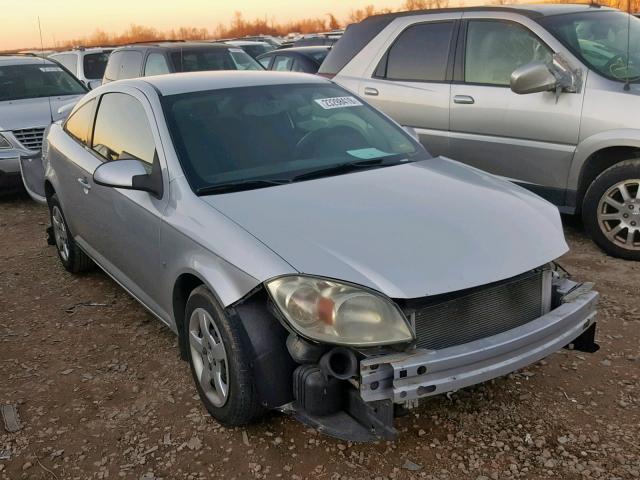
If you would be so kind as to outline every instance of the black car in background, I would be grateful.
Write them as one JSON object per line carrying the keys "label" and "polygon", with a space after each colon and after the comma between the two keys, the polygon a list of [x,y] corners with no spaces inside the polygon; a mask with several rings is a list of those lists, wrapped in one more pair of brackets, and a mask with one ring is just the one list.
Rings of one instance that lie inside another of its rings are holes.
{"label": "black car in background", "polygon": [[296,47],[274,50],[259,56],[257,59],[265,69],[277,71],[291,71],[315,74],[330,50],[331,46],[308,46],[306,47]]}

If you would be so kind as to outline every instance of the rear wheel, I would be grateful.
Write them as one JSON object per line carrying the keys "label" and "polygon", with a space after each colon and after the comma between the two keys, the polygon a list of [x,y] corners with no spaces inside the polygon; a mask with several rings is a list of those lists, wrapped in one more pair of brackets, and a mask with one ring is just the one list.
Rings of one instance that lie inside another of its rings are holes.
{"label": "rear wheel", "polygon": [[587,191],[583,204],[583,219],[585,228],[597,245],[610,255],[629,260],[640,260],[640,159],[622,161],[606,170],[596,178]]}
{"label": "rear wheel", "polygon": [[53,232],[53,236],[60,261],[66,270],[72,273],[79,273],[90,269],[94,265],[91,259],[82,251],[73,238],[70,232],[57,196],[54,194],[49,200],[50,215]]}
{"label": "rear wheel", "polygon": [[205,286],[199,286],[191,294],[186,305],[184,336],[192,374],[200,397],[209,413],[220,422],[229,426],[244,425],[258,418],[263,410],[258,401],[253,373],[250,365],[248,353],[250,350],[243,326],[229,320],[215,298]]}

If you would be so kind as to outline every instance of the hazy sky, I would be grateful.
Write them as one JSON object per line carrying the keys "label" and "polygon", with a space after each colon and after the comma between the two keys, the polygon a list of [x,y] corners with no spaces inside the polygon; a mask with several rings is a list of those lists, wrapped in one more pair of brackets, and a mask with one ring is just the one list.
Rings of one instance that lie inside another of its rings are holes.
{"label": "hazy sky", "polygon": [[0,0],[0,50],[39,45],[37,17],[41,19],[44,45],[49,45],[56,41],[87,36],[98,28],[108,32],[121,32],[133,23],[154,27],[161,30],[187,26],[213,28],[219,23],[227,23],[235,12],[240,10],[247,19],[259,17],[281,21],[334,13],[342,21],[351,10],[372,4],[378,7],[396,8],[402,4],[402,0],[183,0],[176,1],[156,0]]}

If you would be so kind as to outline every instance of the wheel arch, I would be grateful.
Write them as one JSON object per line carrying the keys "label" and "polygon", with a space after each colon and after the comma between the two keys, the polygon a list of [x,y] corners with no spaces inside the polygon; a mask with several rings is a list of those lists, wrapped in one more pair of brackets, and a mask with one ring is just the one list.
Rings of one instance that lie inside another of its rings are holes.
{"label": "wheel arch", "polygon": [[175,326],[178,333],[180,356],[184,361],[188,360],[188,354],[184,340],[184,324],[186,305],[191,292],[196,288],[204,284],[212,293],[215,297],[215,293],[201,277],[193,273],[181,273],[174,283],[172,294],[172,307]]}
{"label": "wheel arch", "polygon": [[55,189],[50,181],[51,180],[46,179],[44,183],[45,195],[48,204],[50,198],[56,193]]}
{"label": "wheel arch", "polygon": [[581,210],[584,197],[588,188],[598,175],[612,166],[625,160],[636,158],[640,158],[640,130],[623,130],[615,132],[605,132],[586,139],[579,145],[573,160],[568,182],[568,189],[575,192],[574,202],[577,212]]}

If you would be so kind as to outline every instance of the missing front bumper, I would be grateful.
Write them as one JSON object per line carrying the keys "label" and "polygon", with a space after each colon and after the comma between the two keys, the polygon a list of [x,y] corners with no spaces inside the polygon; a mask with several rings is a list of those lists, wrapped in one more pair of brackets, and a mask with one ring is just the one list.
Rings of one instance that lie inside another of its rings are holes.
{"label": "missing front bumper", "polygon": [[[589,332],[594,332],[598,293],[590,290],[589,284],[574,287],[561,305],[548,313],[520,327],[489,337],[472,342],[436,351],[419,349],[409,352],[369,357],[360,362],[360,380],[359,389],[361,398],[367,402],[390,400],[396,403],[410,402],[426,397],[456,390],[502,376],[529,365],[574,342],[580,347],[580,340],[588,343]],[[597,350],[591,336],[592,351]]]}

